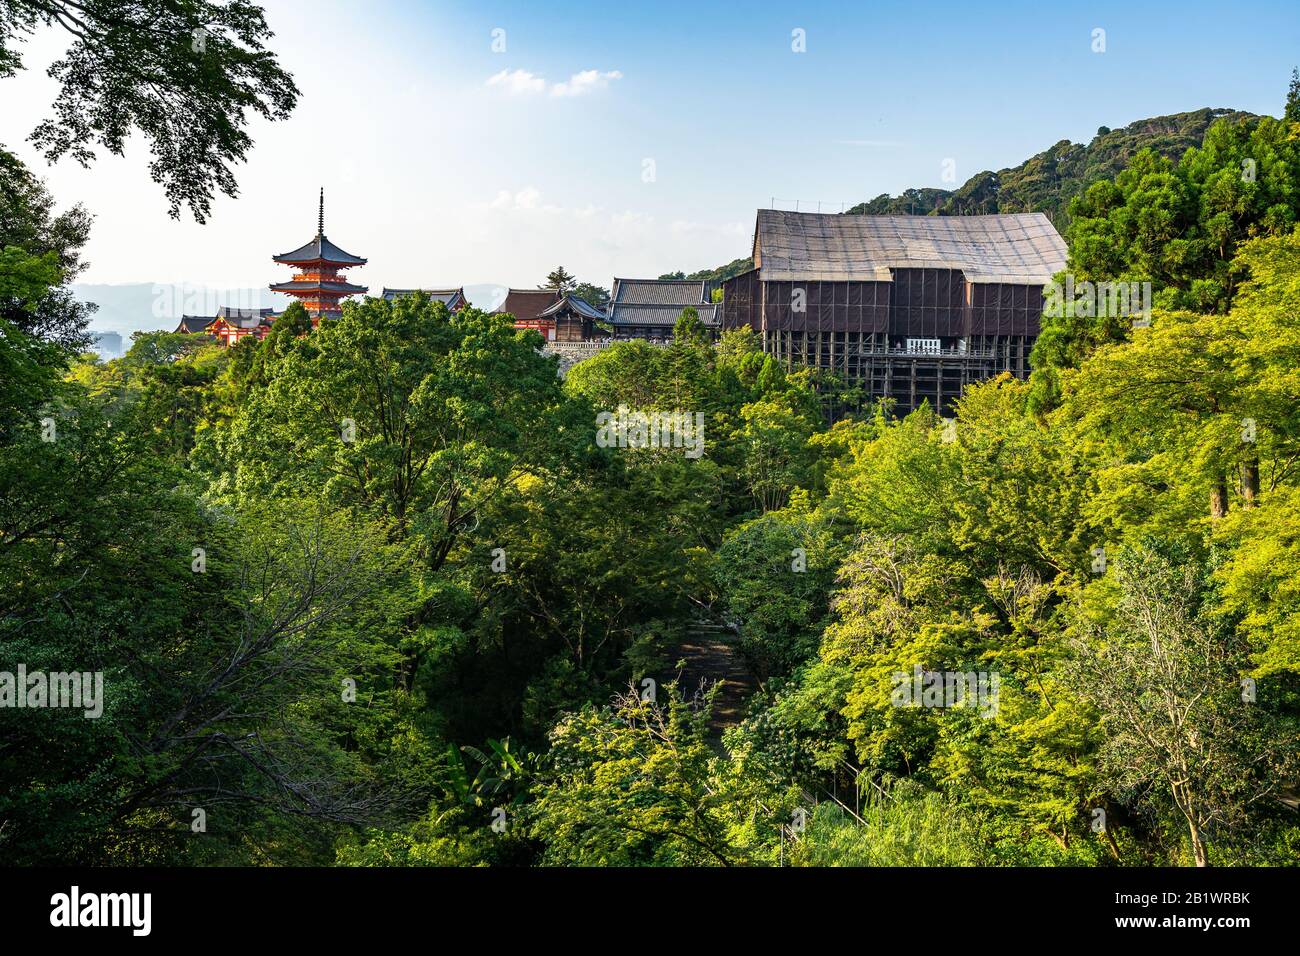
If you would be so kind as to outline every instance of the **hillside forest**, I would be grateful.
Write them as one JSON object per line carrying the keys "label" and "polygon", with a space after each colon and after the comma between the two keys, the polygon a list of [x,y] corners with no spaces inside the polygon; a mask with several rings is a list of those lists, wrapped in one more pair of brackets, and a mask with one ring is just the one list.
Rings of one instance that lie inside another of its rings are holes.
{"label": "hillside forest", "polygon": [[[0,853],[12,864],[680,866],[1295,865],[1300,850],[1300,86],[1293,82],[1282,118],[1202,111],[1167,136],[1179,149],[1128,148],[1132,127],[1051,159],[1080,181],[1067,195],[1070,271],[1079,280],[1151,281],[1156,309],[1148,327],[1108,314],[1046,318],[1028,382],[1005,375],[968,388],[950,419],[927,407],[900,418],[828,374],[776,364],[745,329],[712,339],[689,309],[668,346],[620,342],[561,376],[536,334],[472,307],[453,314],[425,297],[356,300],[316,330],[298,305],[286,310],[267,337],[224,349],[199,336],[139,332],[124,358],[106,362],[85,351],[88,311],[68,294],[91,223],[83,208],[59,212],[47,188],[9,152],[0,166],[0,649],[29,669],[103,671],[104,714],[0,708]],[[598,415],[620,408],[703,415],[703,455],[598,442]],[[996,685],[996,699],[899,702],[932,673],[979,674]],[[724,712],[725,686],[699,680],[690,649],[706,639],[724,647],[744,691]],[[997,209],[1034,201],[1029,166],[1000,175]]]}

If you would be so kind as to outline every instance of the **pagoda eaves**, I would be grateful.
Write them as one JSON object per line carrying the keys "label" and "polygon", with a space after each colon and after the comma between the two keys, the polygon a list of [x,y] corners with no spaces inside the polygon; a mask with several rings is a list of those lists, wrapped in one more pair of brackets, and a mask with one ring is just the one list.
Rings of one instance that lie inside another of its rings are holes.
{"label": "pagoda eaves", "polygon": [[273,261],[293,266],[298,272],[290,281],[269,285],[271,291],[287,294],[301,301],[312,318],[317,321],[322,317],[337,317],[341,315],[341,300],[348,296],[362,294],[368,291],[367,287],[348,283],[339,270],[367,264],[365,258],[354,256],[329,241],[324,234],[323,221],[323,188],[321,189],[317,235],[312,240],[294,251],[273,257]]}
{"label": "pagoda eaves", "polygon": [[313,240],[296,250],[273,257],[273,261],[286,264],[329,263],[344,266],[365,265],[368,259],[354,256],[338,247],[323,236],[318,234]]}

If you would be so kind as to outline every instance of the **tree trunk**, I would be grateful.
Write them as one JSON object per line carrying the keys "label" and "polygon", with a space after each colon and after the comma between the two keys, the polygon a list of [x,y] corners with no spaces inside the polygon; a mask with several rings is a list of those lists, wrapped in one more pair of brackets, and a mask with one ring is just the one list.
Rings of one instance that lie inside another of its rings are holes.
{"label": "tree trunk", "polygon": [[1118,846],[1109,828],[1103,829],[1103,835],[1110,851],[1114,859],[1119,862],[1121,858]]}
{"label": "tree trunk", "polygon": [[1201,868],[1208,867],[1208,856],[1206,843],[1198,827],[1193,823],[1189,821],[1189,829],[1194,857],[1196,867]]}
{"label": "tree trunk", "polygon": [[1255,507],[1260,485],[1259,462],[1257,458],[1253,458],[1241,464],[1241,488],[1244,508],[1251,508]]}
{"label": "tree trunk", "polygon": [[1210,492],[1210,514],[1212,519],[1219,519],[1225,517],[1228,512],[1228,495],[1227,484],[1225,476],[1221,474],[1216,476]]}

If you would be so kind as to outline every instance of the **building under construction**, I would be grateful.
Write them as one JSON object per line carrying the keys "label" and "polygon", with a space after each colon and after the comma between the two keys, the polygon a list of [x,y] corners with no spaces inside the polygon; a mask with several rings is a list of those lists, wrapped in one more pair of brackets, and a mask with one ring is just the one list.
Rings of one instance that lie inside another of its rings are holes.
{"label": "building under construction", "polygon": [[806,364],[834,371],[865,388],[872,399],[893,399],[895,412],[904,414],[925,402],[947,412],[966,385],[1008,371],[1020,378],[1028,376],[1028,356],[1039,330],[1044,286],[1066,266],[1066,245],[1045,215],[1039,213],[977,216],[873,216],[803,213],[765,209],[758,212],[753,249],[754,269],[724,282],[722,325],[725,330],[749,325],[761,335],[764,350],[792,369]]}

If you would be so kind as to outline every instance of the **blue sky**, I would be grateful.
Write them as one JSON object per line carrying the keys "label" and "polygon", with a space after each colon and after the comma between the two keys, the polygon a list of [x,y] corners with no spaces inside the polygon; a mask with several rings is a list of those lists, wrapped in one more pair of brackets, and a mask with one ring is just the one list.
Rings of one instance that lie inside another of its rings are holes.
{"label": "blue sky", "polygon": [[[253,126],[256,149],[237,173],[242,196],[219,201],[208,225],[168,221],[161,191],[148,179],[144,143],[85,172],[67,161],[50,170],[23,141],[54,96],[42,73],[63,38],[49,33],[31,43],[26,75],[0,83],[0,141],[19,151],[64,203],[83,201],[98,217],[89,251],[88,283],[183,282],[254,287],[282,278],[269,257],[308,240],[314,230],[316,189],[327,188],[327,233],[341,246],[371,261],[353,277],[369,287],[498,283],[532,287],[557,263],[589,281],[710,267],[747,254],[755,209],[775,196],[783,207],[822,200],[826,209],[914,186],[943,186],[943,161],[952,160],[958,184],[982,169],[1011,166],[1061,140],[1088,141],[1100,125],[1118,127],[1139,118],[1215,105],[1279,114],[1290,70],[1300,59],[1300,15],[1293,4],[1127,3],[445,3],[267,0],[275,48],[302,88],[300,107],[287,123]],[[791,50],[794,29],[805,31],[806,53]],[[1092,52],[1097,28],[1105,30],[1105,53]]]}

